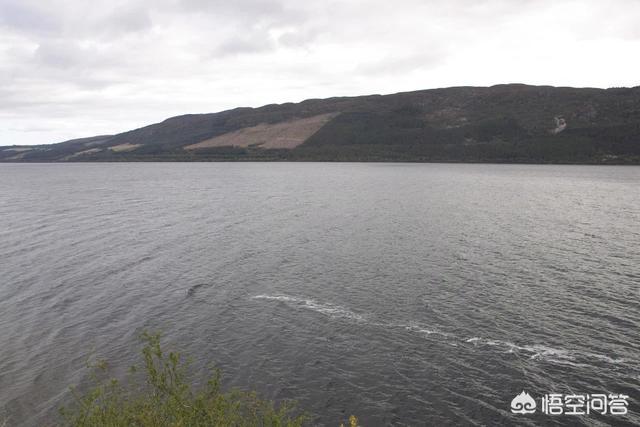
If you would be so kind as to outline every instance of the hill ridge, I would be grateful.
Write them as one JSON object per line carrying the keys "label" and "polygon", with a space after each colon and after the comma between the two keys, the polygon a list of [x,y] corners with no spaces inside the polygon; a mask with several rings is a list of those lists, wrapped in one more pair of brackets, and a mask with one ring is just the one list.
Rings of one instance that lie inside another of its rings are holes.
{"label": "hill ridge", "polygon": [[[345,96],[265,105],[258,107],[239,107],[218,112],[179,115],[139,128],[117,134],[75,139],[59,143],[34,146],[0,146],[0,161],[16,162],[41,161],[199,161],[220,160],[419,161],[549,163],[640,163],[640,87],[607,89],[540,86],[512,83],[489,86],[459,86],[380,95]],[[321,116],[331,119],[314,122],[313,118]],[[300,130],[301,123],[305,123],[306,131]]]}

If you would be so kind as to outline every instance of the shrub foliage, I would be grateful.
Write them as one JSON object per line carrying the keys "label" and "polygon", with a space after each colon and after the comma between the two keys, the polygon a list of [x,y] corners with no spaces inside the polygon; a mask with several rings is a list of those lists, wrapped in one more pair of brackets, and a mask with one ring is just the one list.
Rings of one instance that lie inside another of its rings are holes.
{"label": "shrub foliage", "polygon": [[99,379],[100,373],[106,370],[106,363],[100,363],[95,366],[94,386],[83,395],[72,389],[75,401],[71,406],[60,408],[65,426],[212,426],[246,426],[295,427],[304,425],[305,416],[297,414],[291,402],[278,405],[260,398],[255,393],[235,390],[227,392],[221,391],[219,370],[214,372],[203,387],[196,389],[187,381],[185,364],[179,353],[162,351],[159,334],[143,333],[142,338],[144,343],[143,354],[143,375],[134,375],[126,384],[114,379]]}

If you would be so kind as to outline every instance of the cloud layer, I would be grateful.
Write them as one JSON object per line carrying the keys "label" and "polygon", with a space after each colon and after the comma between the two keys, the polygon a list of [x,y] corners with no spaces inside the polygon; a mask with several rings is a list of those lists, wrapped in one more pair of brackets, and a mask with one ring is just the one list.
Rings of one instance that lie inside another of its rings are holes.
{"label": "cloud layer", "polygon": [[257,106],[274,102],[299,101],[307,98],[392,92],[457,85],[487,85],[512,82],[599,87],[639,85],[640,5],[638,1],[456,0],[402,0],[394,2],[365,0],[304,2],[289,0],[109,0],[0,0],[0,145],[42,143],[127,130],[183,113],[210,112],[240,106]]}

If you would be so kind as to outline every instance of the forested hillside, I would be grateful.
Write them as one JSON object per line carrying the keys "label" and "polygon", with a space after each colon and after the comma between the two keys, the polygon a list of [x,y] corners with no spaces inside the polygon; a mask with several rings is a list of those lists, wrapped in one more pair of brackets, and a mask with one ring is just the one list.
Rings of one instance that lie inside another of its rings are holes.
{"label": "forested hillside", "polygon": [[533,86],[514,84],[489,87],[459,87],[382,95],[320,99],[254,108],[241,108],[215,113],[173,117],[159,123],[116,135],[87,138],[40,146],[0,146],[0,161],[198,161],[221,160],[362,161],[429,161],[551,163],[640,163],[640,87],[604,89]]}

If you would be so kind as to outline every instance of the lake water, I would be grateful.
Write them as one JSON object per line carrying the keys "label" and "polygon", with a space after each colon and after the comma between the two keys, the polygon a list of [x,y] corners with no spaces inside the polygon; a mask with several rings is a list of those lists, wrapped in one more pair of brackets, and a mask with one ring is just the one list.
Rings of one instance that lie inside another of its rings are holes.
{"label": "lake water", "polygon": [[[57,421],[57,408],[69,399],[68,387],[86,381],[85,362],[89,356],[109,359],[117,376],[138,359],[140,332],[146,329],[163,331],[167,345],[192,356],[194,373],[202,376],[211,362],[222,368],[224,386],[256,389],[268,399],[297,399],[319,425],[335,426],[353,412],[366,426],[540,423],[599,425],[640,424],[640,167],[411,164],[232,163],[141,163],[133,164],[0,164],[0,415],[11,425],[48,425]],[[630,396],[628,416],[587,416],[515,415],[510,412],[510,400],[524,389],[537,399],[547,393],[622,393]]]}

